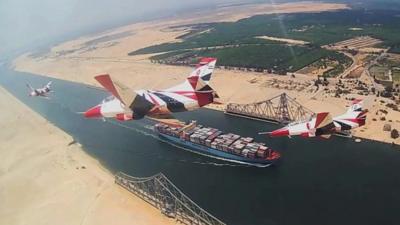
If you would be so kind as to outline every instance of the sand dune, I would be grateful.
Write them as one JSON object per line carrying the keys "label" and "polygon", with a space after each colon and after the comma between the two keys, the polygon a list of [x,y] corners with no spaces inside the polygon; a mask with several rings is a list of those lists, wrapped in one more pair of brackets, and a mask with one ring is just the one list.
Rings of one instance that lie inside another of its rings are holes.
{"label": "sand dune", "polygon": [[67,225],[90,224],[174,224],[174,221],[163,216],[159,211],[125,190],[114,184],[113,176],[103,168],[99,163],[89,156],[77,145],[67,146],[72,141],[71,137],[51,124],[17,100],[2,88],[0,88],[0,108],[4,109],[0,115],[0,224],[8,225],[19,224],[63,224]]}

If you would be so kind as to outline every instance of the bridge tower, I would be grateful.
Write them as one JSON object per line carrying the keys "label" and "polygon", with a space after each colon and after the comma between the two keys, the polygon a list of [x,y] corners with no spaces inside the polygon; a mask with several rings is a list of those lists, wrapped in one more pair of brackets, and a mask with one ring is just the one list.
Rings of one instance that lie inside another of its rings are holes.
{"label": "bridge tower", "polygon": [[247,104],[239,104],[231,103],[226,106],[225,113],[227,114],[244,117],[252,119],[262,120],[270,122],[282,123],[285,124],[296,121],[303,121],[309,119],[314,113],[310,110],[303,106],[294,99],[289,96],[285,93],[279,95],[267,100],[259,102]]}
{"label": "bridge tower", "polygon": [[160,173],[153,176],[144,178],[138,177],[133,177],[120,172],[115,175],[115,183],[123,187],[132,193],[136,195],[160,210],[164,214],[169,217],[174,218],[178,221],[184,224],[205,225],[226,225],[224,223],[203,209],[191,200],[172,183],[164,174]]}

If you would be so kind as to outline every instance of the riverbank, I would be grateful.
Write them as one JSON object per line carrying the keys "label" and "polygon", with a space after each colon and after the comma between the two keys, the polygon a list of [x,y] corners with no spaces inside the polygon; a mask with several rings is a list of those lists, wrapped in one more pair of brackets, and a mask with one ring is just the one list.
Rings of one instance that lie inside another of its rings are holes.
{"label": "riverbank", "polygon": [[[149,61],[150,55],[144,55],[128,56],[128,53],[144,47],[169,42],[177,42],[182,41],[178,37],[189,32],[191,28],[170,28],[190,24],[210,22],[233,21],[259,14],[311,12],[331,11],[343,9],[347,9],[347,5],[316,2],[298,2],[272,5],[268,4],[261,4],[245,5],[238,7],[223,7],[218,9],[183,15],[167,19],[134,24],[110,30],[94,35],[86,36],[54,46],[49,53],[38,55],[25,54],[14,60],[14,68],[19,71],[29,72],[98,86],[93,77],[99,74],[109,73],[115,78],[125,83],[133,89],[160,89],[167,88],[184,80],[192,69],[188,67],[154,64]],[[345,112],[350,102],[343,97],[339,99],[321,92],[315,92],[314,84],[315,76],[296,74],[294,77],[234,70],[215,69],[211,84],[218,93],[223,103],[238,103],[242,104],[262,101],[276,96],[284,92],[306,107],[315,112],[329,111],[335,116]],[[382,99],[377,99],[377,102],[372,102],[371,107],[375,108],[368,113],[367,126],[356,131],[355,135],[360,137],[389,143],[394,142],[400,145],[400,139],[395,140],[391,139],[389,134],[382,131],[384,125],[389,122],[393,128],[400,129],[400,112],[392,111],[378,102]],[[378,110],[385,110],[389,112],[384,121],[374,115]],[[211,107],[223,110],[223,105]],[[354,95],[353,98],[365,98],[365,96]],[[331,86],[335,85],[336,80],[333,80]]]}
{"label": "riverbank", "polygon": [[113,175],[103,168],[100,163],[85,153],[78,144],[73,144],[71,137],[30,109],[6,91],[0,87],[0,106],[3,110],[0,116],[0,197],[1,201],[0,208],[0,224],[87,224],[172,224],[176,222],[163,216],[158,210],[114,183]]}
{"label": "riverbank", "polygon": [[[379,123],[372,123],[376,121],[372,121],[377,118],[376,117],[374,118],[368,118],[365,126],[354,130],[352,132],[352,137],[354,140],[357,139],[361,139],[370,141],[374,141],[379,143],[390,144],[396,146],[400,146],[400,140],[398,139],[392,139],[390,136],[390,132],[386,131],[380,131],[383,130],[379,127]],[[219,104],[217,105],[213,104],[211,105],[205,106],[205,108],[216,111],[221,112],[225,112],[225,105],[223,104]],[[380,108],[375,106],[377,105],[373,105],[371,109],[369,109],[375,112],[379,112]],[[369,130],[374,130],[379,131],[379,134],[375,133],[375,134],[367,132],[365,132]],[[391,116],[389,120],[393,121],[396,117]],[[392,112],[392,114],[396,114],[396,116],[398,112]],[[399,129],[399,126],[396,126],[395,129]],[[399,122],[398,120],[394,121],[398,124]],[[263,122],[268,123],[270,122],[267,122],[263,121]]]}

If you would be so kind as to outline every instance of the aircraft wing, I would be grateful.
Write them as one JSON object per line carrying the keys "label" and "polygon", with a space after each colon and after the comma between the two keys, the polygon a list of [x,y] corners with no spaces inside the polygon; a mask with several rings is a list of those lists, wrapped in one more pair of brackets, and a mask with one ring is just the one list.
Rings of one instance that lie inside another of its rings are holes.
{"label": "aircraft wing", "polygon": [[147,117],[147,118],[156,120],[159,119],[172,120],[176,120],[176,118],[170,114],[153,114],[145,116]]}
{"label": "aircraft wing", "polygon": [[153,109],[155,105],[151,102],[147,100],[144,96],[138,94],[122,83],[116,80],[111,78],[107,73],[103,75],[99,75],[94,78],[107,90],[114,96],[122,102],[126,108],[127,111],[132,110],[134,118],[143,118],[149,112]]}
{"label": "aircraft wing", "polygon": [[318,113],[316,116],[314,127],[316,129],[320,129],[325,127],[334,122],[333,121],[331,114],[327,112],[321,112],[323,113]]}
{"label": "aircraft wing", "polygon": [[49,96],[45,95],[39,95],[38,97],[50,100],[51,98]]}
{"label": "aircraft wing", "polygon": [[105,92],[108,92],[105,88],[101,87],[99,87],[92,85],[86,85],[87,88],[93,89]]}
{"label": "aircraft wing", "polygon": [[324,113],[319,113],[317,114],[315,123],[313,131],[315,133],[311,133],[314,135],[309,135],[309,137],[318,136],[320,136],[324,138],[329,138],[331,134],[335,132],[335,125],[331,114],[327,112],[322,112]]}
{"label": "aircraft wing", "polygon": [[310,122],[305,122],[303,123],[291,124],[285,127],[269,132],[269,135],[272,137],[290,136],[294,136],[299,135],[302,133],[308,132],[309,131],[309,127],[308,129],[307,126],[309,123]]}
{"label": "aircraft wing", "polygon": [[179,127],[181,127],[185,125],[185,123],[177,119],[170,115],[169,117],[163,117],[151,116],[147,116],[147,118],[153,121],[166,124],[170,126]]}
{"label": "aircraft wing", "polygon": [[94,78],[107,90],[114,96],[120,100],[123,103],[128,106],[133,102],[136,96],[136,93],[126,86],[120,82],[112,79],[109,74],[105,74],[103,75],[99,75]]}

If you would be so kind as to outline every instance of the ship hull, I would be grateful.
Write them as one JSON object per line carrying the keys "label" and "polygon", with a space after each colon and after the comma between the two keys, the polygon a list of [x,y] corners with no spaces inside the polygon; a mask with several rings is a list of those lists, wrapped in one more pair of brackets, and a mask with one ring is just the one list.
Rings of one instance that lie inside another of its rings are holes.
{"label": "ship hull", "polygon": [[279,160],[255,159],[249,158],[216,149],[203,145],[202,145],[188,141],[172,136],[158,132],[158,135],[163,139],[178,145],[184,148],[184,150],[199,154],[205,156],[231,162],[258,167],[267,167],[275,163]]}

